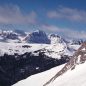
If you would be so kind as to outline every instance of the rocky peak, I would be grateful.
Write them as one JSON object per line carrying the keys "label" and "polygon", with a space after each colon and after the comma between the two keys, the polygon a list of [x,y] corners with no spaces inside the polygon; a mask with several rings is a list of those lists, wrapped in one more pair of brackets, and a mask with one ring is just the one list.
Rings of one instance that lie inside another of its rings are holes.
{"label": "rocky peak", "polygon": [[35,31],[29,34],[25,39],[26,40],[28,41],[26,42],[33,43],[42,43],[49,44],[50,43],[50,39],[49,41],[48,37],[44,31],[38,30],[36,31]]}

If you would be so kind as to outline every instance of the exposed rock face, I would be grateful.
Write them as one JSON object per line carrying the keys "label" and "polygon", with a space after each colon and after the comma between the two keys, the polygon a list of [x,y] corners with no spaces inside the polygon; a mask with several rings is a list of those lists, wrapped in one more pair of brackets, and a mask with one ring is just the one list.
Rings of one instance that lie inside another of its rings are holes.
{"label": "exposed rock face", "polygon": [[71,70],[75,68],[76,65],[83,63],[86,61],[86,42],[84,42],[81,46],[75,53],[71,58],[70,60],[59,72],[47,82],[42,86],[46,86],[56,79],[58,77],[63,74],[70,69],[71,69]]}
{"label": "exposed rock face", "polygon": [[27,42],[32,43],[42,43],[49,44],[50,43],[50,39],[49,41],[48,37],[45,32],[39,30],[34,32],[33,32],[28,35],[25,40],[27,40]]}

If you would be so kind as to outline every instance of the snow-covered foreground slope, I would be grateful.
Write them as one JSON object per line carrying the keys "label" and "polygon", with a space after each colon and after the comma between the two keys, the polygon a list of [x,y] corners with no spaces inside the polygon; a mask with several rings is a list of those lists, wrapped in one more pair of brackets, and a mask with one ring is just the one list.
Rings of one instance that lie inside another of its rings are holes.
{"label": "snow-covered foreground slope", "polygon": [[84,64],[79,64],[81,65],[76,66],[75,70],[69,70],[68,72],[61,76],[57,78],[54,82],[47,86],[86,86],[86,67],[85,69],[86,65],[86,61]]}
{"label": "snow-covered foreground slope", "polygon": [[30,77],[17,83],[14,85],[12,86],[44,86],[42,85],[52,77],[56,74],[54,73],[57,73],[60,69],[61,71],[61,68],[65,65],[61,65],[61,66],[56,67],[44,72],[34,75],[33,75]]}
{"label": "snow-covered foreground slope", "polygon": [[[53,82],[47,86],[86,86],[86,67],[85,69],[86,65],[86,61],[84,64],[77,65],[75,69],[74,70],[70,70],[66,72],[66,73],[59,77]],[[44,84],[45,83],[53,76],[65,65],[61,65],[63,66],[56,67],[52,69],[45,72],[34,75],[26,79],[19,82],[12,86],[43,86]]]}

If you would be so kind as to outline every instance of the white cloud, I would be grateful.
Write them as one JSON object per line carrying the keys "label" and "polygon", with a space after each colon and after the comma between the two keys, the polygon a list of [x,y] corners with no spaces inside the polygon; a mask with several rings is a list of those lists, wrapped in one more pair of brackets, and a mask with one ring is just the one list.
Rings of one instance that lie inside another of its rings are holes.
{"label": "white cloud", "polygon": [[86,11],[85,10],[81,10],[70,8],[60,6],[60,8],[59,6],[57,10],[49,11],[47,14],[49,18],[57,18],[58,20],[58,18],[71,20],[72,21],[80,21],[78,22],[82,21],[80,22],[86,22]]}
{"label": "white cloud", "polygon": [[25,15],[20,9],[17,5],[9,5],[11,6],[5,5],[7,6],[0,6],[0,23],[4,23],[9,24],[11,23],[16,24],[26,24],[30,23],[33,24],[37,22],[36,17],[37,19],[37,16],[35,12],[33,11],[32,11],[29,13]]}
{"label": "white cloud", "polygon": [[43,30],[51,32],[59,32],[59,28],[53,25],[43,25],[41,26]]}
{"label": "white cloud", "polygon": [[82,31],[79,31],[73,30],[69,28],[62,28],[52,25],[43,25],[41,26],[44,31],[47,31],[53,33],[57,33],[58,35],[58,33],[62,34],[67,37],[71,38],[82,39],[86,39],[86,32]]}

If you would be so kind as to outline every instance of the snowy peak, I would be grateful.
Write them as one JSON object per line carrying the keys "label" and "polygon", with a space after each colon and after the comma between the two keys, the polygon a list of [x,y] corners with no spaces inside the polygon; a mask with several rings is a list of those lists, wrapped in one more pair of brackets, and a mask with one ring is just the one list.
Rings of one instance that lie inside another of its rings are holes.
{"label": "snowy peak", "polygon": [[[50,33],[49,38],[51,42],[51,44],[56,44],[60,43],[67,44],[69,43],[73,45],[74,44],[76,44],[72,42],[74,41],[72,39],[68,40],[67,39],[62,37],[57,34],[51,34]],[[78,42],[80,41],[77,41],[77,44],[80,44]]]}
{"label": "snowy peak", "polygon": [[79,39],[73,39],[69,40],[69,43],[73,45],[74,44],[79,45],[85,42],[83,41],[85,40]]}
{"label": "snowy peak", "polygon": [[13,43],[18,42],[16,43],[22,42],[20,38],[22,38],[27,35],[24,34],[26,33],[20,30],[13,30],[15,31],[11,30],[6,31],[8,30],[0,30],[0,42],[15,42]]}
{"label": "snowy peak", "polygon": [[18,33],[17,33],[13,31],[2,31],[0,34],[0,39],[1,37],[0,42],[17,42],[18,43],[20,41]]}
{"label": "snowy peak", "polygon": [[56,34],[50,34],[49,37],[51,41],[51,44],[55,44],[60,43],[62,42],[61,37]]}
{"label": "snowy peak", "polygon": [[18,34],[14,32],[6,32],[8,33],[3,32],[3,36],[7,39],[14,39],[12,40],[18,39]]}

